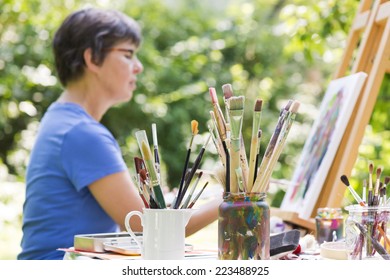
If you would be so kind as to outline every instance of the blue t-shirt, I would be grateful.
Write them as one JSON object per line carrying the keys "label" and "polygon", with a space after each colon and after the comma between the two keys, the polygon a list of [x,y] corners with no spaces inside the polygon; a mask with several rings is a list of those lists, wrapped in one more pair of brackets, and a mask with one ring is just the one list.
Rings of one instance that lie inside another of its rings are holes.
{"label": "blue t-shirt", "polygon": [[127,169],[122,157],[119,146],[110,132],[101,124],[88,115],[81,106],[71,103],[52,103],[41,122],[36,142],[31,154],[26,176],[26,198],[23,208],[23,225],[22,252],[18,255],[18,259],[62,259],[65,253],[56,249],[61,248],[73,247],[74,235],[110,232],[118,231],[118,227],[111,217],[104,211],[92,195],[87,186],[95,181],[108,175],[123,171]]}

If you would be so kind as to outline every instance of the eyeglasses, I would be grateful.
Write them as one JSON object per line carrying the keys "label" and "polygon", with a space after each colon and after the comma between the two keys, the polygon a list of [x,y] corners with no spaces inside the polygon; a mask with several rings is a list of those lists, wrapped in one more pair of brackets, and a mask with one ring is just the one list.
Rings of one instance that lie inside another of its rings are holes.
{"label": "eyeglasses", "polygon": [[143,68],[141,63],[138,59],[134,49],[128,48],[119,48],[114,47],[110,48],[107,48],[103,50],[110,51],[115,51],[124,52],[128,54],[125,56],[128,60],[128,62],[136,67],[138,68],[136,69],[140,69],[139,72],[143,72],[142,71]]}
{"label": "eyeglasses", "polygon": [[115,51],[126,52],[130,54],[131,55],[135,54],[134,53],[134,50],[132,49],[122,48],[118,48],[112,47],[114,48],[108,48],[104,50],[111,51]]}

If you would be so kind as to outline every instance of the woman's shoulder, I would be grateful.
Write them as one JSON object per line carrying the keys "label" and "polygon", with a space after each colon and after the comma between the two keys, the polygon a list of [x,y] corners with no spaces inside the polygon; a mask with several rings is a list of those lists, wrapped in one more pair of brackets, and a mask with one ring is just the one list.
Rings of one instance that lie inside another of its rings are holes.
{"label": "woman's shoulder", "polygon": [[81,146],[90,145],[104,146],[108,144],[112,145],[113,143],[116,147],[117,144],[115,139],[111,132],[103,125],[98,122],[85,119],[87,120],[81,120],[70,129],[67,132],[64,138],[64,143],[76,143]]}

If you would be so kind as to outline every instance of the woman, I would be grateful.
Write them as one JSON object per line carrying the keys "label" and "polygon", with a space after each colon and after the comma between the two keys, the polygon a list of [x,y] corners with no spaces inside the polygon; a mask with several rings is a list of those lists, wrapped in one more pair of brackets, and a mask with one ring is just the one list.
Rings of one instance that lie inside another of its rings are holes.
{"label": "woman", "polygon": [[[143,203],[131,180],[117,143],[110,132],[99,122],[109,108],[121,102],[129,101],[136,87],[137,75],[143,72],[143,66],[136,55],[141,39],[140,28],[134,20],[117,11],[88,8],[78,11],[67,17],[55,35],[53,42],[56,69],[64,90],[58,100],[51,105],[43,117],[27,170],[26,183],[26,199],[23,210],[23,225],[22,252],[18,255],[18,259],[62,259],[64,253],[56,249],[73,246],[74,235],[79,234],[114,232],[124,228],[124,218],[128,212],[142,209]],[[207,204],[194,215],[187,227],[187,235],[192,234],[217,218],[217,208],[220,202],[216,200]],[[142,231],[139,219],[132,219],[132,229]]]}

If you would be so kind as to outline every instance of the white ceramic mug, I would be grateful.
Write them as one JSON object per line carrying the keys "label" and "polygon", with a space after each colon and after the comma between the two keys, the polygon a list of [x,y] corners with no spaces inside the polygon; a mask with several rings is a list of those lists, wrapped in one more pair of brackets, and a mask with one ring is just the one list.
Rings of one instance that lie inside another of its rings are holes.
{"label": "white ceramic mug", "polygon": [[[140,246],[143,259],[150,260],[175,260],[184,259],[185,247],[185,228],[194,210],[195,209],[154,209],[144,208],[142,213],[139,211],[132,211],[127,214],[125,220],[125,226],[129,234],[137,243]],[[143,245],[139,242],[130,226],[130,218],[135,215],[140,216],[143,229]]]}

